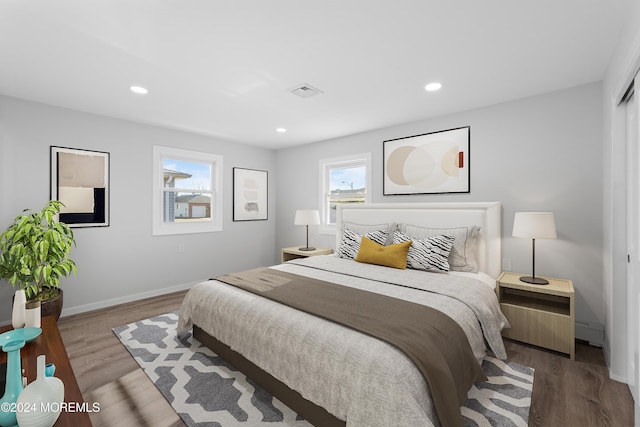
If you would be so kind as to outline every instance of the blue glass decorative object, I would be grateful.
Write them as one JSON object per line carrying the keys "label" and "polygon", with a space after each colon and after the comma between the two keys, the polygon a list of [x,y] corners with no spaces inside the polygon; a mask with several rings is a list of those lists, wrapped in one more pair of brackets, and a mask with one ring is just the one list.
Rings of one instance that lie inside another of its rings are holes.
{"label": "blue glass decorative object", "polygon": [[20,350],[25,344],[25,340],[15,340],[3,343],[2,350],[7,353],[7,370],[6,377],[5,392],[3,396],[0,400],[0,426],[5,427],[17,426],[16,400],[23,389],[22,384]]}

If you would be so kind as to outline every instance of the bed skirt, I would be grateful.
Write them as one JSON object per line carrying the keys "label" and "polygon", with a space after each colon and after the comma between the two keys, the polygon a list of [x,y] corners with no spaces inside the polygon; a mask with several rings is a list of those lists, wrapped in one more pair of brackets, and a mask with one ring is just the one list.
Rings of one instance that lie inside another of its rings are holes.
{"label": "bed skirt", "polygon": [[321,407],[304,398],[296,391],[292,389],[262,369],[228,346],[206,332],[196,325],[193,325],[193,337],[233,366],[265,390],[271,394],[309,422],[315,426],[332,427],[346,427],[346,422],[339,419]]}

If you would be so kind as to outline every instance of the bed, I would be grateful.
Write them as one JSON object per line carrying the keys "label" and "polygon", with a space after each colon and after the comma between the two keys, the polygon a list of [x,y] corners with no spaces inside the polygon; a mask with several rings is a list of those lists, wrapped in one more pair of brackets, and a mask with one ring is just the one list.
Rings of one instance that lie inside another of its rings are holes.
{"label": "bed", "polygon": [[[424,377],[405,353],[389,343],[331,321],[307,313],[217,280],[196,284],[187,294],[180,310],[178,333],[193,329],[194,337],[231,363],[314,425],[355,427],[441,425],[434,406],[434,397]],[[479,364],[487,351],[499,358],[507,357],[499,331],[509,325],[500,311],[493,288],[500,269],[500,203],[420,203],[368,204],[338,207],[337,215],[336,252],[344,255],[345,232],[368,236],[376,230],[386,229],[393,237],[396,230],[406,234],[434,233],[434,229],[448,229],[447,233],[454,234],[465,228],[467,239],[473,229],[475,238],[458,247],[458,255],[471,256],[466,251],[473,250],[471,262],[464,261],[459,269],[476,271],[431,272],[409,268],[402,270],[359,262],[333,254],[292,261],[273,267],[269,270],[319,280],[436,308],[455,321],[462,329],[473,354],[473,363]]]}

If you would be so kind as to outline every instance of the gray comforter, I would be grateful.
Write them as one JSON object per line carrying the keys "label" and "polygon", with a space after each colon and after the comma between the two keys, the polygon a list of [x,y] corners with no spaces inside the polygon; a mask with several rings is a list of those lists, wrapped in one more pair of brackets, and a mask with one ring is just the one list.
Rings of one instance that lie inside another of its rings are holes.
{"label": "gray comforter", "polygon": [[[193,287],[186,296],[180,311],[178,332],[188,331],[195,324],[306,397],[339,418],[346,420],[349,427],[438,425],[427,384],[415,366],[401,351],[390,345],[342,326],[310,315],[228,285],[203,282]],[[360,263],[331,256],[322,256],[298,260],[273,267],[298,274],[384,294],[437,308],[459,323],[467,336],[477,360],[481,361],[487,350],[486,343],[497,358],[507,357],[499,331],[508,324],[500,311],[494,292],[485,284],[471,278],[412,270],[400,270]]]}

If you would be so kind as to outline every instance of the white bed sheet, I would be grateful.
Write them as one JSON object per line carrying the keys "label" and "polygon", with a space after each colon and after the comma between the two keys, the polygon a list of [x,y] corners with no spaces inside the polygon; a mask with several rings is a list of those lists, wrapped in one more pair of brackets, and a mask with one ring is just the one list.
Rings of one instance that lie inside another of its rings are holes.
{"label": "white bed sheet", "polygon": [[[384,427],[389,426],[406,427],[439,425],[433,406],[429,389],[423,377],[413,363],[399,350],[389,344],[350,329],[222,283],[204,282],[194,286],[186,296],[180,311],[179,332],[187,331],[195,324],[312,401],[346,422],[348,427]],[[438,279],[440,285],[461,289],[472,287],[479,296],[471,297],[492,308],[480,307],[484,322],[493,322],[493,337],[484,337],[480,320],[474,310],[458,299],[429,292],[372,281],[366,276],[380,278],[396,277],[399,271],[328,256],[299,260],[273,267],[290,272],[385,294],[439,308],[459,323],[468,337],[476,358],[481,359],[486,351],[485,338],[498,357],[505,357],[502,340],[494,334],[508,324],[499,309],[495,295],[489,287],[473,278],[450,275],[404,270],[402,275],[413,285],[420,284],[428,276]],[[329,270],[348,271],[347,275]]]}
{"label": "white bed sheet", "polygon": [[495,291],[496,285],[496,279],[483,272],[471,273],[473,272],[463,272],[451,271],[445,274],[463,277],[472,278],[477,280],[485,284],[493,290]]}

